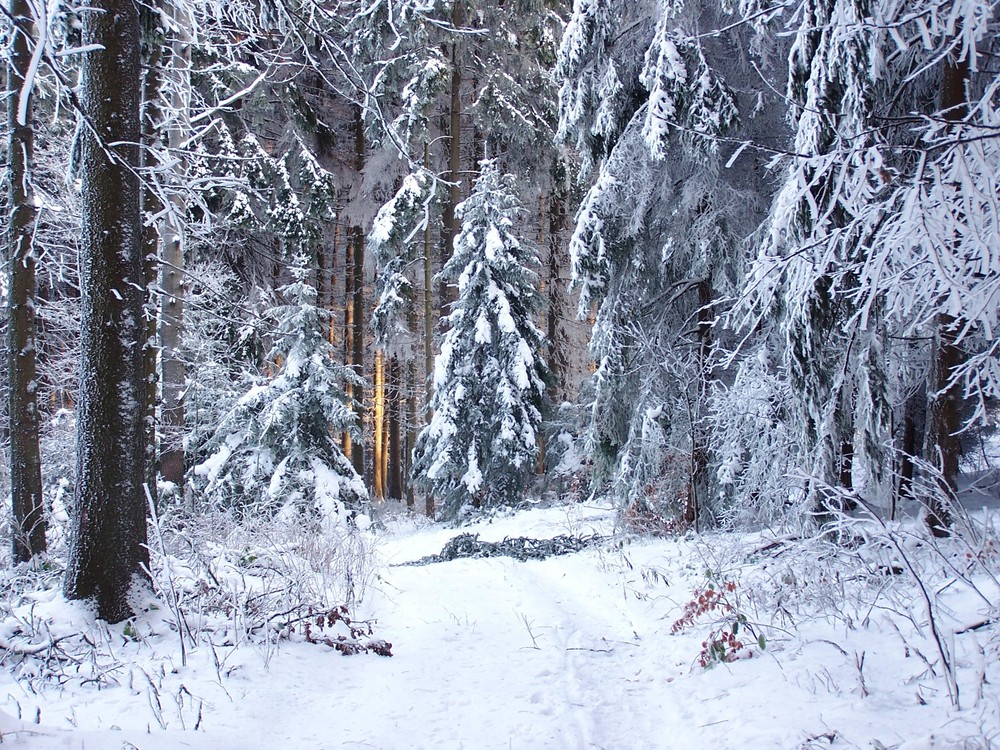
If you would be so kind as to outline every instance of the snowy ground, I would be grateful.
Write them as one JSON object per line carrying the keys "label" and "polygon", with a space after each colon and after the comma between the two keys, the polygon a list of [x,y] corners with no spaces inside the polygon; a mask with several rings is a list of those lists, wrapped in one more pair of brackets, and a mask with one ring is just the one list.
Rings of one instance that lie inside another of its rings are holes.
{"label": "snowy ground", "polygon": [[[456,531],[401,518],[379,536],[380,575],[363,606],[377,620],[377,636],[392,642],[394,656],[342,656],[328,647],[297,640],[232,649],[196,647],[182,668],[177,636],[162,609],[130,627],[107,630],[104,642],[118,665],[114,680],[89,683],[69,677],[62,686],[0,672],[0,728],[5,746],[85,750],[211,750],[383,748],[451,750],[604,748],[618,750],[800,748],[987,748],[1000,741],[1000,639],[996,624],[960,632],[996,615],[1000,593],[988,570],[997,570],[996,551],[987,538],[935,552],[904,534],[900,548],[870,539],[854,552],[832,553],[829,546],[771,545],[771,536],[714,535],[698,540],[625,538],[579,553],[526,563],[504,558],[458,560],[419,567],[393,566],[440,550]],[[609,509],[580,505],[527,511],[473,529],[485,539],[613,532]],[[742,613],[743,658],[706,669],[698,665],[703,640]],[[929,625],[926,603],[905,568],[907,559],[927,579],[939,626],[956,667],[961,708],[952,708],[945,671]],[[672,633],[697,589],[706,590],[707,571],[734,611],[720,607]],[[37,617],[73,611],[54,593],[37,603]],[[974,553],[988,564],[963,564]],[[750,644],[763,634],[766,648]]]}

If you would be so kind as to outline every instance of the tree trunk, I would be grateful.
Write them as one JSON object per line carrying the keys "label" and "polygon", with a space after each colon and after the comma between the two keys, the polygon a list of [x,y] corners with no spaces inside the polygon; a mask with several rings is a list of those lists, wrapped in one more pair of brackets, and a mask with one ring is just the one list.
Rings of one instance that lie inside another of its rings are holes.
{"label": "tree trunk", "polygon": [[561,163],[555,173],[555,184],[550,195],[548,245],[548,271],[549,303],[547,312],[548,364],[554,382],[556,402],[568,399],[566,380],[569,367],[565,347],[567,343],[560,330],[560,317],[564,314],[566,306],[566,293],[560,275],[564,265],[564,256],[563,235],[567,226],[566,193],[562,183],[565,167]]}
{"label": "tree trunk", "polygon": [[397,357],[393,356],[390,361],[389,376],[391,395],[389,402],[391,407],[389,418],[389,449],[387,470],[388,496],[393,499],[398,500],[402,499],[402,474],[401,423],[403,402],[402,395],[400,362]]}
{"label": "tree trunk", "polygon": [[190,80],[190,49],[186,30],[189,25],[185,11],[172,3],[170,7],[176,35],[171,45],[170,72],[172,86],[170,94],[172,117],[168,135],[168,144],[171,156],[176,160],[171,181],[170,205],[163,226],[163,261],[161,265],[160,286],[162,290],[160,317],[161,370],[162,390],[161,421],[164,434],[164,445],[160,456],[161,472],[164,479],[180,486],[184,485],[185,457],[183,443],[185,420],[183,399],[186,377],[186,369],[182,354],[182,339],[184,308],[183,274],[185,265],[184,236],[185,207],[182,192],[186,172],[181,152],[190,131],[189,114]]}
{"label": "tree trunk", "polygon": [[[159,383],[157,363],[158,357],[157,335],[158,319],[153,288],[158,276],[160,239],[155,217],[162,211],[162,203],[152,187],[152,180],[148,178],[142,189],[141,206],[143,225],[142,245],[144,286],[146,297],[144,353],[144,426],[145,442],[146,484],[154,503],[158,503],[157,486],[159,449],[156,414],[158,402]],[[158,126],[161,114],[160,97],[163,38],[159,8],[144,5],[141,10],[143,64],[145,71],[143,79],[141,132],[142,130],[141,157],[144,173],[148,175],[156,166],[153,151],[159,140]]]}
{"label": "tree trunk", "polygon": [[412,484],[409,480],[413,449],[416,445],[417,435],[417,370],[416,363],[411,360],[408,365],[408,382],[409,390],[407,394],[407,420],[406,443],[404,452],[405,468],[403,476],[407,478],[406,485],[406,503],[408,508],[412,509],[416,503]]}
{"label": "tree trunk", "polygon": [[143,284],[141,246],[139,159],[141,81],[139,7],[133,0],[97,0],[81,12],[83,19],[82,45],[90,50],[82,56],[82,102],[94,131],[83,129],[81,152],[82,200],[82,229],[80,245],[82,308],[80,404],[78,409],[77,482],[64,591],[68,599],[94,599],[98,617],[114,624],[132,615],[128,600],[131,588],[148,563],[142,407],[143,395]]}
{"label": "tree trunk", "polygon": [[687,527],[697,529],[700,509],[707,498],[710,486],[709,467],[709,437],[702,418],[702,411],[707,401],[709,386],[712,376],[711,353],[712,347],[712,304],[713,300],[711,276],[708,275],[697,284],[698,297],[697,328],[698,347],[697,392],[691,415],[692,422],[691,427],[691,471],[689,491],[686,505],[683,509],[683,521]]}
{"label": "tree trunk", "polygon": [[375,355],[373,391],[373,478],[374,498],[381,500],[385,498],[385,487],[383,470],[385,453],[384,434],[384,425],[386,413],[386,396],[384,362],[384,351],[378,350]]}
{"label": "tree trunk", "polygon": [[896,507],[900,501],[914,498],[913,484],[915,469],[914,458],[920,454],[921,446],[919,436],[923,434],[923,424],[928,400],[925,392],[922,387],[909,396],[904,403],[902,419],[902,432],[900,446],[900,458],[898,482],[890,520],[895,520],[895,513]]}
{"label": "tree trunk", "polygon": [[[927,458],[939,471],[939,492],[928,499],[926,521],[933,535],[939,537],[948,536],[952,521],[949,503],[957,497],[959,465],[961,446],[958,433],[961,428],[962,386],[953,378],[966,358],[956,340],[962,322],[948,313],[940,313],[937,318],[937,327],[932,358],[927,419]],[[945,119],[958,124],[967,114],[966,85],[969,74],[968,61],[949,57],[945,64],[940,93],[940,105]]]}
{"label": "tree trunk", "polygon": [[11,495],[12,499],[12,553],[14,562],[24,562],[46,551],[46,522],[44,511],[39,443],[39,416],[37,400],[35,286],[36,261],[33,245],[35,220],[37,213],[30,173],[33,156],[33,134],[30,91],[21,92],[30,62],[30,50],[34,29],[30,4],[25,0],[10,0],[10,14],[14,21],[7,75],[9,202],[8,248],[10,266],[8,308],[9,343],[8,378]]}
{"label": "tree trunk", "polygon": [[[356,226],[353,230],[352,301],[353,312],[352,353],[351,361],[355,372],[360,376],[364,376],[364,283],[363,273],[364,263],[364,230]],[[366,413],[364,388],[359,388],[356,397],[357,421],[361,436],[353,445],[351,458],[355,469],[360,476],[365,477],[365,451],[364,432]]]}
{"label": "tree trunk", "polygon": [[[364,301],[365,229],[359,226],[352,229],[354,249],[353,258],[353,280],[352,284],[353,298],[353,349],[352,364],[357,376],[364,377],[364,338],[365,330]],[[357,400],[358,416],[358,425],[363,437],[353,446],[352,459],[355,469],[360,476],[366,477],[364,429],[365,425],[365,416],[364,391]],[[359,106],[355,112],[355,146],[356,170],[360,178],[365,169],[366,147],[363,113]]]}
{"label": "tree trunk", "polygon": [[[429,423],[432,415],[430,405],[433,392],[434,358],[433,351],[433,309],[432,286],[432,265],[431,250],[432,238],[429,220],[424,229],[424,382],[424,416],[425,424]],[[429,490],[425,498],[425,512],[428,517],[433,518],[435,513],[435,508],[433,495]],[[412,451],[416,444],[415,436],[410,442],[410,451],[408,460],[412,460]],[[425,145],[425,165],[429,162],[427,147]],[[410,428],[415,431],[415,425]]]}
{"label": "tree trunk", "polygon": [[[441,238],[440,259],[442,267],[450,258],[453,250],[452,244],[460,229],[456,212],[456,208],[461,200],[460,180],[461,134],[462,103],[461,98],[462,75],[459,43],[453,42],[450,49],[451,75],[448,137],[449,150],[448,159],[448,198],[444,207]],[[452,290],[447,282],[442,279],[440,283],[439,302],[442,315],[447,314],[449,306],[453,300]],[[459,29],[464,23],[463,2],[454,2],[452,24]]]}
{"label": "tree trunk", "polygon": [[[354,295],[353,291],[354,275],[353,269],[354,261],[354,247],[352,239],[348,236],[345,246],[344,287],[344,362],[350,365],[353,361],[354,342]],[[344,431],[342,439],[343,453],[348,460],[352,460],[354,451],[353,438],[350,432]],[[346,397],[349,405],[354,409],[354,386],[349,382],[346,386]]]}
{"label": "tree trunk", "polygon": [[958,433],[961,428],[962,389],[960,383],[952,383],[952,377],[964,360],[964,355],[960,347],[956,345],[955,336],[959,323],[953,316],[943,313],[938,315],[931,373],[931,392],[928,405],[926,446],[928,459],[939,471],[938,482],[939,492],[928,497],[926,522],[934,536],[945,537],[949,535],[949,527],[952,521],[949,505],[957,497],[959,465],[961,446]]}

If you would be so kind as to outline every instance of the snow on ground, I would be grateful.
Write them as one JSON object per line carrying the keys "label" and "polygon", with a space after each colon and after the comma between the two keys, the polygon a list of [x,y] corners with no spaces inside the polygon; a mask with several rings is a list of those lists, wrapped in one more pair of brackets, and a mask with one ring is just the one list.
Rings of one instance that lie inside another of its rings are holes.
{"label": "snow on ground", "polygon": [[[885,550],[884,576],[869,559],[853,568],[826,548],[773,544],[769,536],[712,535],[698,539],[620,538],[580,553],[521,563],[510,558],[463,559],[417,567],[395,566],[439,551],[449,538],[463,531],[396,518],[378,540],[382,567],[361,613],[377,617],[376,635],[392,642],[394,656],[342,655],[325,646],[297,640],[232,649],[199,646],[182,667],[178,641],[164,609],[106,632],[106,645],[119,667],[116,687],[67,679],[63,686],[13,678],[9,670],[0,671],[0,726],[4,744],[26,749],[123,750],[385,749],[642,750],[861,748],[910,750],[987,748],[1000,741],[1000,676],[996,625],[954,634],[995,614],[1000,590],[978,566],[956,572],[915,543]],[[472,528],[488,541],[514,536],[612,534],[614,517],[608,508],[579,505],[526,511]],[[751,645],[746,626],[765,637],[765,648],[743,648],[740,659],[705,669],[697,664],[703,644],[724,608],[705,613],[675,634],[674,624],[709,581],[735,609],[725,619],[746,615],[740,635]],[[901,551],[933,582],[937,619],[958,669],[961,709],[954,710],[920,593],[904,570]],[[37,617],[84,617],[54,593],[37,604]]]}

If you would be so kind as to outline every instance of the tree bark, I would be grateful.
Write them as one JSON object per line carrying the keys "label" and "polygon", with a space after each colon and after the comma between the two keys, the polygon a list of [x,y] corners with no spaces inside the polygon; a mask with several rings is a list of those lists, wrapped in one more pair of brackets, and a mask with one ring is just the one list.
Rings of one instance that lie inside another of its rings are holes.
{"label": "tree bark", "polygon": [[159,140],[161,70],[163,43],[159,9],[144,5],[140,12],[143,39],[142,48],[144,66],[141,121],[142,139],[140,156],[146,180],[142,190],[141,209],[143,224],[142,244],[144,285],[146,297],[144,355],[144,412],[143,417],[145,441],[146,484],[154,504],[158,502],[157,484],[159,447],[156,416],[159,392],[157,331],[158,319],[153,289],[158,277],[160,238],[155,217],[162,211],[162,203],[153,187],[151,172],[156,166],[153,151]]}
{"label": "tree bark", "polygon": [[914,495],[913,484],[915,472],[915,457],[920,456],[921,446],[919,436],[923,433],[922,429],[928,402],[924,389],[922,388],[907,397],[903,407],[899,470],[898,482],[890,520],[895,520],[896,507],[900,501],[912,499]]}
{"label": "tree bark", "polygon": [[415,361],[410,360],[407,369],[408,375],[407,414],[406,445],[404,451],[405,470],[402,475],[407,478],[406,485],[406,504],[408,508],[412,509],[416,503],[412,484],[409,480],[413,449],[416,445],[417,433],[417,367]]}
{"label": "tree bark", "polygon": [[567,342],[561,334],[559,322],[566,306],[566,293],[560,274],[564,264],[563,235],[567,225],[566,192],[561,182],[564,177],[565,167],[560,164],[555,173],[556,183],[551,191],[548,218],[549,222],[548,243],[548,273],[549,299],[547,323],[548,351],[548,366],[553,378],[557,403],[568,398],[566,380],[569,367],[565,347]]}
{"label": "tree bark", "polygon": [[[938,468],[939,492],[928,499],[926,522],[932,534],[938,537],[948,536],[952,520],[949,503],[957,497],[961,445],[958,433],[961,428],[962,388],[954,376],[965,360],[965,356],[956,339],[962,323],[949,313],[940,313],[937,317],[930,379],[926,449],[928,461]],[[969,74],[968,60],[958,60],[950,56],[946,61],[942,79],[939,101],[944,119],[956,123],[962,122],[967,112],[966,87]]]}
{"label": "tree bark", "polygon": [[[430,222],[427,222],[424,231],[424,342],[424,423],[429,423],[432,416],[430,405],[433,392],[434,359],[433,350],[433,308],[431,247],[432,241]],[[435,507],[433,495],[429,490],[425,497],[425,512],[428,517],[433,518],[435,514]],[[414,436],[410,442],[408,461],[412,459],[412,452],[416,444],[416,440]],[[425,165],[429,162],[428,151],[425,145]],[[410,429],[415,431],[415,424]]]}
{"label": "tree bark", "polygon": [[393,499],[398,500],[402,499],[402,465],[403,459],[401,445],[401,421],[403,404],[401,382],[401,370],[398,357],[394,356],[390,359],[389,375],[390,391],[389,438],[389,450],[387,470],[388,496]]}
{"label": "tree bark", "polygon": [[186,464],[183,443],[185,420],[183,397],[186,379],[186,369],[182,354],[182,340],[185,292],[183,282],[185,262],[184,233],[185,205],[182,193],[185,171],[182,149],[190,131],[189,114],[190,84],[190,49],[186,30],[189,25],[185,11],[178,5],[170,4],[175,36],[171,44],[170,67],[171,88],[170,97],[172,119],[168,132],[168,148],[175,161],[171,182],[170,205],[163,224],[163,261],[160,267],[160,286],[162,290],[160,317],[161,376],[162,388],[161,422],[164,434],[164,443],[160,458],[161,473],[164,479],[179,486],[183,486]]}
{"label": "tree bark", "polygon": [[385,499],[385,487],[383,470],[385,453],[384,434],[383,428],[386,414],[386,396],[384,362],[384,353],[380,350],[375,353],[373,393],[373,480],[374,497],[380,500]]}
{"label": "tree bark", "polygon": [[[33,245],[34,227],[37,211],[31,179],[33,152],[33,133],[30,91],[22,91],[31,58],[30,43],[35,32],[30,5],[26,0],[11,0],[9,8],[13,22],[11,45],[7,72],[8,126],[9,210],[8,241],[10,263],[8,309],[9,342],[8,377],[11,494],[12,500],[12,553],[14,562],[24,562],[46,551],[46,521],[44,513],[39,436],[36,369],[36,319],[35,308],[36,262]],[[19,120],[18,109],[23,104],[24,121]]]}
{"label": "tree bark", "polygon": [[691,415],[691,472],[688,499],[683,511],[683,520],[686,526],[697,530],[700,510],[707,498],[710,486],[709,467],[709,436],[702,419],[702,412],[706,404],[712,375],[711,355],[712,345],[712,313],[713,291],[710,273],[697,284],[698,299],[697,326],[698,351],[697,388],[696,398]]}
{"label": "tree bark", "polygon": [[146,476],[142,418],[143,386],[143,273],[141,251],[139,157],[141,85],[139,8],[135,0],[97,0],[81,12],[83,19],[82,45],[90,50],[83,56],[82,101],[91,127],[84,128],[81,150],[82,200],[82,230],[80,246],[82,307],[80,404],[78,409],[77,482],[64,591],[68,599],[94,600],[98,617],[114,624],[132,615],[128,594],[148,563],[144,482]]}
{"label": "tree bark", "polygon": [[[363,227],[358,226],[351,229],[354,245],[352,273],[353,277],[352,285],[353,327],[354,325],[352,364],[357,375],[364,378],[364,345],[365,323],[364,306],[365,300],[364,293],[365,231]],[[355,470],[362,477],[366,477],[364,428],[366,408],[363,391],[357,399],[358,425],[363,437],[353,445],[352,459]],[[366,142],[362,109],[358,107],[355,111],[355,147],[356,171],[359,176],[364,173],[366,157]]]}
{"label": "tree bark", "polygon": [[[461,200],[460,177],[462,103],[461,98],[462,75],[459,44],[453,41],[450,52],[451,71],[448,140],[448,198],[444,207],[441,239],[440,260],[442,268],[450,258],[453,250],[452,244],[460,229],[456,211],[457,206]],[[448,282],[442,279],[439,286],[439,303],[443,315],[447,314],[449,306],[453,300],[453,294]],[[460,28],[464,23],[463,3],[459,1],[454,3],[452,23],[455,28]]]}
{"label": "tree bark", "polygon": [[[354,339],[354,295],[353,291],[354,277],[353,267],[354,263],[354,247],[349,230],[345,230],[348,235],[345,247],[344,282],[344,352],[344,361],[348,364],[353,363]],[[344,431],[342,438],[342,446],[345,457],[353,463],[354,441],[351,432]],[[346,398],[352,409],[355,408],[354,403],[355,396],[353,383],[347,383],[346,388]]]}

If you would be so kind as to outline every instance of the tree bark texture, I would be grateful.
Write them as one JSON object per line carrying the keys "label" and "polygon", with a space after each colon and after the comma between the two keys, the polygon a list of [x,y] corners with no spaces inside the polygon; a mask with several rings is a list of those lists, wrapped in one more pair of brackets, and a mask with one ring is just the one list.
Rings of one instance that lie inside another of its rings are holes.
{"label": "tree bark texture", "polygon": [[[926,446],[927,458],[939,471],[939,492],[928,499],[926,521],[933,535],[943,537],[949,534],[948,528],[952,522],[949,501],[957,496],[961,444],[958,434],[962,425],[962,386],[953,377],[965,360],[965,356],[956,339],[962,322],[945,312],[938,316],[931,365]],[[939,104],[945,119],[958,124],[967,114],[966,89],[969,74],[968,59],[960,61],[950,56],[946,61],[942,79]]]}
{"label": "tree bark texture", "polygon": [[[186,378],[186,369],[182,353],[182,338],[184,314],[184,295],[183,276],[185,264],[184,229],[185,206],[182,192],[186,169],[182,160],[174,164],[170,181],[170,205],[163,222],[163,260],[160,266],[160,286],[162,290],[160,320],[161,420],[164,437],[160,458],[161,473],[165,479],[179,486],[183,484],[186,464],[182,438],[185,425],[183,397]],[[173,158],[178,159],[190,131],[189,112],[191,59],[186,29],[189,24],[185,12],[171,5],[176,37],[172,41],[169,67],[171,120],[168,132],[168,145]]]}
{"label": "tree bark texture", "polygon": [[23,562],[46,550],[46,521],[44,513],[39,442],[39,416],[37,399],[35,290],[36,262],[33,245],[34,228],[37,211],[31,180],[33,145],[30,99],[26,102],[24,122],[19,122],[18,113],[21,97],[31,95],[22,89],[30,62],[30,43],[35,31],[30,6],[26,0],[11,0],[9,10],[14,21],[7,75],[8,112],[9,221],[8,228],[9,268],[8,327],[9,332],[8,391],[12,512],[12,552],[14,562]]}
{"label": "tree bark texture", "polygon": [[374,497],[379,500],[386,499],[385,489],[384,462],[386,451],[384,426],[386,417],[386,393],[384,353],[380,350],[375,353],[373,392],[373,481]]}
{"label": "tree bark texture", "polygon": [[[354,246],[348,229],[347,231],[348,236],[345,247],[344,282],[344,332],[343,336],[344,354],[344,361],[349,364],[353,363],[354,342],[354,295],[353,291],[354,277]],[[342,437],[342,447],[345,457],[353,462],[354,444],[353,435],[346,430]],[[346,396],[348,402],[353,409],[355,396],[353,383],[346,383]]]}
{"label": "tree bark texture", "polygon": [[77,443],[77,483],[64,588],[67,598],[93,600],[99,618],[115,623],[132,615],[128,595],[148,563],[143,425],[143,277],[140,211],[139,156],[141,86],[139,5],[133,0],[98,0],[83,11],[82,45],[93,50],[83,55],[82,100],[89,121],[82,138],[81,159],[82,193],[82,232],[80,246],[82,304],[81,379]]}
{"label": "tree bark texture", "polygon": [[[353,296],[350,303],[353,308],[353,344],[351,362],[357,375],[364,377],[364,360],[365,320],[364,310],[365,298],[364,271],[366,234],[364,227],[356,226],[351,229],[353,246],[352,287]],[[354,446],[351,458],[355,469],[360,477],[366,477],[364,427],[365,429],[365,395],[363,391],[357,397],[358,426],[361,432],[361,437]],[[365,170],[366,144],[363,115],[360,108],[355,109],[355,148],[356,170],[360,176]]]}
{"label": "tree bark texture", "polygon": [[401,370],[398,357],[392,355],[389,365],[389,403],[390,409],[388,435],[389,449],[387,471],[387,487],[388,497],[398,500],[402,499],[402,473],[403,453],[401,443],[401,425],[404,402],[402,395],[403,390],[401,386]]}

